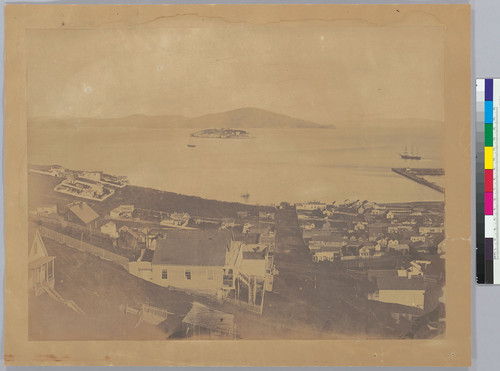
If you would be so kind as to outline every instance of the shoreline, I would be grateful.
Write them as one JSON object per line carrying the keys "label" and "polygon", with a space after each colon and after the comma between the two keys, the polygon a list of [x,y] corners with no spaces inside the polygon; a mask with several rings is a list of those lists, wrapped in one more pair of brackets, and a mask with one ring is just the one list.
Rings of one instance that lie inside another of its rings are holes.
{"label": "shoreline", "polygon": [[[159,205],[164,203],[163,199],[168,199],[173,198],[177,200],[182,200],[182,203],[196,204],[198,210],[203,209],[203,205],[209,205],[208,208],[213,209],[215,204],[224,209],[233,209],[237,208],[243,210],[251,209],[256,210],[268,210],[273,209],[283,202],[292,205],[299,203],[299,201],[296,202],[282,201],[266,204],[254,204],[235,201],[230,201],[187,194],[179,193],[141,185],[129,184],[121,188],[116,188],[113,196],[99,202],[99,204],[105,204],[112,203],[116,199],[122,199],[127,194],[132,194],[125,197],[131,199],[152,197],[157,200]],[[435,206],[444,205],[444,201],[415,201],[393,202],[383,202],[368,200],[376,203],[380,205],[400,205],[404,206],[417,205],[433,205]],[[53,184],[51,191],[65,179],[36,171],[32,172],[32,176],[48,178],[43,182]],[[68,199],[78,200],[78,197],[71,195],[66,195]],[[33,166],[36,168],[45,167],[41,165],[30,164],[29,167]],[[340,200],[333,200],[323,201],[329,203]],[[179,207],[171,211],[178,211],[182,209]],[[58,196],[64,196],[60,192]]]}

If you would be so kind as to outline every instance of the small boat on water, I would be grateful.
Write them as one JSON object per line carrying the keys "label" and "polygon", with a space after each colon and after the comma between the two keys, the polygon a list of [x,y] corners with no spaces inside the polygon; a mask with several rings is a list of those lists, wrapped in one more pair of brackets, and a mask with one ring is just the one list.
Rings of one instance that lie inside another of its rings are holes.
{"label": "small boat on water", "polygon": [[418,153],[418,149],[416,153],[413,153],[413,149],[409,154],[405,145],[405,150],[403,154],[399,153],[399,154],[402,159],[415,160],[421,160],[421,156]]}
{"label": "small boat on water", "polygon": [[241,197],[247,199],[251,196],[248,194],[248,191],[246,194],[242,194]]}
{"label": "small boat on water", "polygon": [[196,146],[192,144],[189,144],[186,146],[192,148],[196,147]]}

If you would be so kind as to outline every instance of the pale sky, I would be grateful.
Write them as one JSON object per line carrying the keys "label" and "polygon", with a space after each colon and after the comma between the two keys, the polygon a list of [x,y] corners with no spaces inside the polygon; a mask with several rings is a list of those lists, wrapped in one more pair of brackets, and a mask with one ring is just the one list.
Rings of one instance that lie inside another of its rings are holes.
{"label": "pale sky", "polygon": [[374,27],[330,26],[317,22],[301,26],[297,23],[260,25],[238,24],[201,28],[148,28],[130,27],[90,30],[35,30],[27,32],[28,72],[28,117],[120,117],[134,114],[157,115],[180,115],[191,117],[243,107],[256,107],[324,124],[348,120],[417,118],[441,121],[445,118],[443,109],[444,71],[443,29],[439,27]]}

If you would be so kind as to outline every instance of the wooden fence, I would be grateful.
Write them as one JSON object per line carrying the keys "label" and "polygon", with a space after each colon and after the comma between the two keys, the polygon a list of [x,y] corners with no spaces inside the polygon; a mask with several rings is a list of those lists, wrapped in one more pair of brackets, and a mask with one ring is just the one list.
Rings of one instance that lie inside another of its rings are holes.
{"label": "wooden fence", "polygon": [[107,240],[111,245],[113,240],[108,234],[101,233],[98,229],[83,226],[63,219],[62,218],[58,219],[52,218],[42,215],[32,215],[31,218],[40,225],[44,225],[50,227],[58,229],[65,228],[69,228],[74,231],[83,232]]}
{"label": "wooden fence", "polygon": [[90,244],[50,229],[43,226],[38,226],[39,230],[42,236],[53,240],[59,243],[64,244],[68,246],[76,249],[83,252],[89,253],[102,259],[113,262],[123,267],[124,269],[128,270],[128,264],[129,260],[126,258]]}

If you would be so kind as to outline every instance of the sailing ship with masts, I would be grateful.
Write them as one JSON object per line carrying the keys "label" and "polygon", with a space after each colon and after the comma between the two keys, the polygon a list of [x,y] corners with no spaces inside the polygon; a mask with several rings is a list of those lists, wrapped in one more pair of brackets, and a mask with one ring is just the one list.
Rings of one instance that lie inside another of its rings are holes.
{"label": "sailing ship with masts", "polygon": [[405,146],[405,150],[403,154],[399,153],[402,159],[417,160],[421,160],[421,156],[418,153],[418,148],[414,154],[413,149],[412,147],[410,152],[408,152],[407,147],[408,146]]}

